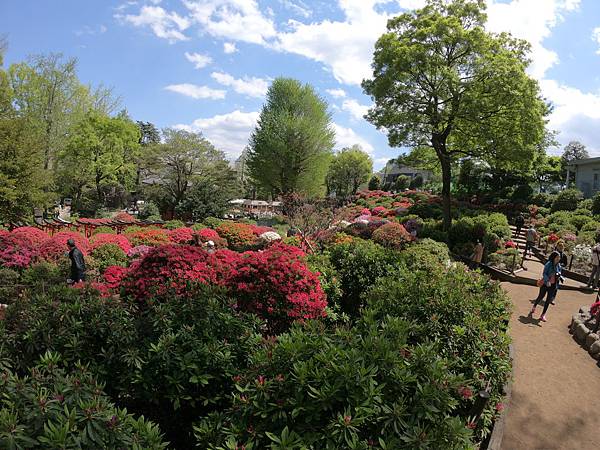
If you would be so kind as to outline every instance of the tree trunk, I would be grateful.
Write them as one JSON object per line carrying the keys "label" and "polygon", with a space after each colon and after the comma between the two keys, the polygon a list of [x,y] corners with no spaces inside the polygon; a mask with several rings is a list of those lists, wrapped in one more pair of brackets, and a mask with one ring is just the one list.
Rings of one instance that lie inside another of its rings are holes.
{"label": "tree trunk", "polygon": [[451,210],[451,163],[449,158],[444,155],[440,155],[440,160],[442,172],[442,193],[443,215],[443,226],[445,231],[448,231],[450,229],[452,221]]}

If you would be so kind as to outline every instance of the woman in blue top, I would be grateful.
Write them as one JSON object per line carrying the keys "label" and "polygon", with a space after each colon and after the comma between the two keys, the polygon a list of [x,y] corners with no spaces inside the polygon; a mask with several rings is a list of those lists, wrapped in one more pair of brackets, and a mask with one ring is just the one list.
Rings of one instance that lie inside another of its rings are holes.
{"label": "woman in blue top", "polygon": [[549,257],[547,262],[544,267],[543,274],[543,283],[540,289],[539,294],[530,313],[531,317],[534,313],[537,306],[542,300],[546,294],[546,299],[540,320],[546,323],[546,313],[550,304],[556,296],[561,276],[561,263],[560,265],[561,256],[559,252],[553,251]]}

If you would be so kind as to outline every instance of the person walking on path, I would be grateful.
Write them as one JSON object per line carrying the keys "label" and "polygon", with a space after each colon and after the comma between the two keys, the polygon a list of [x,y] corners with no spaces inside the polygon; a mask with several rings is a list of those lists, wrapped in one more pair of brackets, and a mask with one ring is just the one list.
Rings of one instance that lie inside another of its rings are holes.
{"label": "person walking on path", "polygon": [[588,288],[592,287],[594,289],[598,289],[598,283],[600,276],[600,242],[598,242],[591,248],[592,269],[587,285]]}
{"label": "person walking on path", "polygon": [[560,263],[563,268],[567,268],[568,261],[566,253],[564,252],[565,248],[565,244],[563,240],[559,240],[556,244],[555,248],[554,250],[558,252],[560,255]]}
{"label": "person walking on path", "polygon": [[556,296],[561,277],[561,272],[560,255],[557,251],[551,252],[551,254],[547,262],[544,266],[542,281],[543,283],[540,287],[539,293],[530,312],[530,316],[534,315],[537,306],[543,299],[545,295],[546,297],[543,310],[539,320],[545,322],[547,321],[546,314],[550,305]]}
{"label": "person walking on path", "polygon": [[527,231],[526,236],[526,243],[524,252],[523,259],[525,259],[530,251],[533,252],[533,248],[537,239],[537,232],[534,227],[533,225],[530,225]]}
{"label": "person walking on path", "polygon": [[86,268],[85,264],[84,257],[80,249],[78,249],[73,239],[68,239],[67,243],[69,250],[68,255],[71,262],[70,277],[71,283],[77,283],[81,281],[85,281],[86,275]]}
{"label": "person walking on path", "polygon": [[525,221],[524,217],[522,213],[519,213],[516,218],[515,220],[516,232],[516,237],[519,237],[521,232],[521,230],[525,222]]}
{"label": "person walking on path", "polygon": [[472,270],[476,269],[481,265],[484,250],[483,246],[479,240],[478,240],[476,245],[475,245],[473,254],[471,256],[471,262],[470,267]]}

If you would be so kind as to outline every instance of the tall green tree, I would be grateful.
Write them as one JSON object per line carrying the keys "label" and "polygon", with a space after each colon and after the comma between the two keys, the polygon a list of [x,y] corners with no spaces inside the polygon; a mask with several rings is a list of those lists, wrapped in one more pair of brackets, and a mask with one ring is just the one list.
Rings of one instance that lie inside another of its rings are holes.
{"label": "tall green tree", "polygon": [[95,189],[98,200],[102,203],[103,199],[102,186],[112,182],[119,182],[127,187],[131,187],[135,179],[136,166],[135,161],[139,154],[139,130],[135,123],[123,116],[112,117],[96,111],[89,111],[84,118],[71,129],[67,146],[59,152],[59,184],[78,201],[86,189],[91,188]]}
{"label": "tall green tree", "polygon": [[445,229],[451,226],[451,193],[452,165],[458,158],[468,156],[507,166],[529,165],[537,143],[542,139],[547,108],[540,96],[538,84],[526,74],[529,45],[506,34],[493,34],[485,31],[485,2],[481,0],[429,0],[424,8],[400,15],[388,22],[388,31],[376,42],[373,64],[373,78],[363,82],[363,89],[373,98],[374,104],[367,115],[368,120],[387,132],[390,146],[430,147],[435,151],[442,173],[442,192]]}
{"label": "tall green tree", "polygon": [[286,194],[293,192],[300,192],[311,195],[322,193],[325,185],[325,179],[334,144],[335,136],[326,102],[316,94],[312,86],[304,85],[295,79],[279,78],[272,83],[267,93],[266,103],[263,107],[256,127],[250,139],[247,164],[251,178],[273,195]]}
{"label": "tall green tree", "polygon": [[565,147],[561,158],[562,174],[565,181],[567,177],[567,172],[569,172],[569,166],[574,162],[578,160],[589,158],[589,154],[584,144],[578,141],[570,141]]}
{"label": "tall green tree", "polygon": [[347,197],[356,193],[361,184],[366,183],[373,170],[373,163],[371,158],[367,153],[363,151],[359,145],[343,149],[335,155],[329,167],[326,180],[328,193],[334,193],[336,197],[343,198]]}
{"label": "tall green tree", "polygon": [[[162,209],[171,213],[175,213],[178,206],[183,203],[187,195],[196,185],[208,186],[212,189],[221,189],[229,191],[231,186],[235,185],[234,173],[225,157],[224,153],[216,148],[205,138],[199,133],[194,133],[182,130],[166,129],[163,132],[163,142],[150,147],[146,155],[144,164],[147,182],[152,185],[150,192]],[[188,206],[180,206],[179,212],[199,210],[199,206],[192,206],[188,201]],[[202,199],[205,191],[200,190],[194,194],[196,199]]]}

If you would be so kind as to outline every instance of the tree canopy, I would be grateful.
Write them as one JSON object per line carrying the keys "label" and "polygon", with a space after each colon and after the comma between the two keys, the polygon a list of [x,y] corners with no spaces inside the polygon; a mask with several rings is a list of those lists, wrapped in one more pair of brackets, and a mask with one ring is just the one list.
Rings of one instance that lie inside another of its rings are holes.
{"label": "tree canopy", "polygon": [[275,195],[299,192],[310,195],[323,193],[325,184],[325,179],[334,144],[335,134],[332,127],[331,118],[326,102],[316,94],[312,86],[302,84],[297,80],[285,78],[275,79],[267,92],[266,102],[261,111],[257,126],[250,139],[247,166],[251,177],[265,190]]}
{"label": "tree canopy", "polygon": [[524,41],[514,39],[508,34],[494,34],[485,31],[485,2],[481,0],[429,0],[424,8],[400,15],[388,22],[388,31],[376,42],[373,63],[373,78],[363,81],[363,89],[373,98],[374,104],[366,117],[379,128],[386,130],[390,146],[430,147],[435,151],[442,171],[444,214],[444,224],[447,229],[451,224],[450,198],[452,163],[458,158],[467,156],[480,158],[497,167],[526,166],[530,164],[537,144],[543,137],[547,107],[540,95],[537,82],[527,75],[529,45]]}
{"label": "tree canopy", "polygon": [[371,157],[357,145],[351,147],[343,149],[335,155],[329,167],[326,180],[328,192],[342,198],[355,194],[360,186],[367,182],[373,170],[373,163]]}

